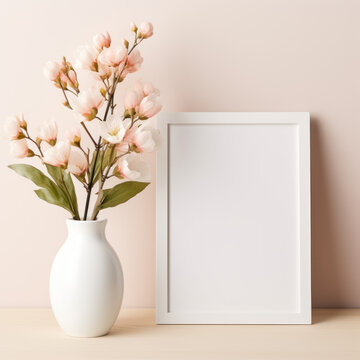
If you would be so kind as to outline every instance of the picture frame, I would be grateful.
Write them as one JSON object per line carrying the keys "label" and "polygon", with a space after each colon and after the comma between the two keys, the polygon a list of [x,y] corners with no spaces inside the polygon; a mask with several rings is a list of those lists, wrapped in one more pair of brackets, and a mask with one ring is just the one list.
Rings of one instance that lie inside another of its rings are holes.
{"label": "picture frame", "polygon": [[190,112],[162,114],[158,120],[158,126],[164,140],[157,154],[157,236],[156,265],[157,281],[156,320],[158,324],[311,324],[311,246],[310,217],[310,115],[306,112],[275,112],[269,113],[237,112]]}

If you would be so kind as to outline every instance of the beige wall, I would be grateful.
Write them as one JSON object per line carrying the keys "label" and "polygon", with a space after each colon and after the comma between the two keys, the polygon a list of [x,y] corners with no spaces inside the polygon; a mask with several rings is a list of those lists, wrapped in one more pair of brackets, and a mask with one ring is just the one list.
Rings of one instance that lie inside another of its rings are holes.
{"label": "beige wall", "polygon": [[[77,46],[87,41],[97,32],[108,30],[116,40],[129,35],[128,24],[131,20],[138,22],[150,19],[155,25],[155,36],[144,44],[142,50],[145,60],[139,78],[153,81],[161,89],[166,111],[310,111],[312,116],[312,181],[313,301],[315,306],[360,306],[360,169],[359,153],[360,125],[360,2],[355,0],[301,0],[135,1],[11,1],[1,1],[0,25],[1,47],[0,119],[4,119],[9,114],[22,110],[33,127],[42,120],[53,116],[60,121],[63,129],[75,120],[59,103],[61,96],[42,76],[42,66],[49,59],[58,59],[65,53],[72,59]],[[62,210],[39,201],[32,192],[33,185],[11,172],[4,166],[13,161],[8,154],[8,144],[1,139],[0,182],[1,186],[0,295],[0,306],[28,307],[48,306],[48,275],[52,260],[66,235],[64,220],[67,216]],[[125,307],[153,307],[155,299],[155,183],[126,205],[104,213],[109,218],[108,237],[121,258],[126,278]],[[154,157],[150,157],[154,173],[155,168]]]}

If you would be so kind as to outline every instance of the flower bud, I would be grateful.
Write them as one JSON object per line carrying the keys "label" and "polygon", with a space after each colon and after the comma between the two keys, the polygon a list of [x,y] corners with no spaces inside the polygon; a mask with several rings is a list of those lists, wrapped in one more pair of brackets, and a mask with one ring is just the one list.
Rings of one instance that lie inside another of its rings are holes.
{"label": "flower bud", "polygon": [[134,109],[138,106],[142,99],[142,97],[135,91],[127,91],[124,97],[124,108],[129,111],[130,115],[132,115],[135,113],[130,113],[130,109]]}
{"label": "flower bud", "polygon": [[81,138],[81,133],[80,129],[77,127],[67,131],[66,136],[69,141],[71,145],[78,147],[80,146]]}
{"label": "flower bud", "polygon": [[43,140],[39,137],[35,137],[37,138],[35,140],[37,145],[40,146],[40,145],[42,141]]}
{"label": "flower bud", "polygon": [[138,29],[135,23],[133,22],[131,22],[130,25],[130,30],[131,32],[135,32],[136,33]]}
{"label": "flower bud", "polygon": [[60,75],[61,71],[61,65],[58,63],[54,61],[48,61],[45,65],[43,72],[44,72],[45,78],[46,76],[49,80],[54,81],[58,79]]}
{"label": "flower bud", "polygon": [[67,73],[69,69],[68,66],[68,61],[67,63],[66,59],[64,55],[62,59],[62,63],[61,66],[62,64],[61,70],[62,72]]}
{"label": "flower bud", "polygon": [[102,88],[100,88],[100,92],[103,97],[105,97],[107,92],[106,89]]}
{"label": "flower bud", "polygon": [[84,177],[88,167],[88,163],[87,159],[84,154],[79,148],[73,147],[72,146],[70,153],[68,164],[68,171],[77,176]]}
{"label": "flower bud", "polygon": [[34,154],[33,151],[29,149],[27,143],[26,139],[20,139],[22,140],[17,140],[11,141],[10,146],[10,151],[11,155],[17,158],[31,157],[35,155]]}
{"label": "flower bud", "polygon": [[158,113],[161,110],[162,106],[159,102],[159,97],[155,94],[151,94],[145,97],[144,97],[139,106],[138,112],[140,120],[145,120],[152,117]]}
{"label": "flower bud", "polygon": [[8,117],[4,124],[4,131],[6,135],[9,140],[18,140],[24,138],[25,136],[21,129],[26,129],[26,123],[24,119],[23,120],[23,115],[17,116],[18,115],[13,115],[9,117]]}
{"label": "flower bud", "polygon": [[67,141],[59,141],[55,146],[51,147],[47,150],[44,153],[43,162],[57,167],[61,167],[66,168],[67,166],[70,154],[71,146]]}
{"label": "flower bud", "polygon": [[124,37],[122,40],[124,47],[128,49],[129,45],[129,43]]}
{"label": "flower bud", "polygon": [[103,49],[105,46],[106,48],[110,47],[111,43],[111,38],[109,33],[107,32],[103,32],[105,33],[101,33],[94,36],[93,41],[94,44],[99,51]]}
{"label": "flower bud", "polygon": [[27,124],[24,118],[24,115],[21,113],[18,117],[20,126],[22,129],[27,130]]}
{"label": "flower bud", "polygon": [[44,141],[45,141],[51,145],[55,145],[57,139],[58,131],[57,123],[53,120],[46,122],[42,124],[40,128],[38,137]]}
{"label": "flower bud", "polygon": [[71,109],[71,107],[68,101],[66,100],[65,99],[62,103],[62,104],[70,109]]}
{"label": "flower bud", "polygon": [[97,108],[93,107],[90,111],[90,113],[89,113],[84,116],[86,119],[86,120],[90,121],[94,119],[96,116],[98,112]]}
{"label": "flower bud", "polygon": [[69,81],[68,80],[70,87],[71,87],[75,90],[77,90],[79,84],[78,83],[76,74],[74,70],[69,70],[67,74]]}
{"label": "flower bud", "polygon": [[94,119],[98,112],[98,110],[104,102],[104,98],[100,91],[99,87],[93,87],[86,90],[81,91],[78,97],[73,102],[72,106],[76,113],[84,120],[90,121],[90,120]]}

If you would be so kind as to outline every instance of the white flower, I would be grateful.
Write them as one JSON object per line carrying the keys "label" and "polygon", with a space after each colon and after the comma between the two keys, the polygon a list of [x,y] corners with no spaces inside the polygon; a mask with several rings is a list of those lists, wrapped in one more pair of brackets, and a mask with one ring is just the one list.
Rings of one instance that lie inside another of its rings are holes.
{"label": "white flower", "polygon": [[121,177],[129,180],[136,181],[146,182],[150,180],[150,171],[147,163],[141,160],[139,155],[133,153],[123,156],[118,160],[117,165],[117,169]]}
{"label": "white flower", "polygon": [[113,115],[108,117],[107,121],[102,123],[103,131],[103,138],[110,143],[115,144],[119,144],[123,139],[125,135],[127,129],[128,123],[127,121],[123,121],[121,117],[118,117]]}
{"label": "white flower", "polygon": [[72,146],[71,149],[69,158],[68,163],[68,168],[67,166],[68,171],[74,174],[75,175],[80,176],[84,174],[87,170],[88,166],[88,163],[86,158],[83,152],[77,147]]}

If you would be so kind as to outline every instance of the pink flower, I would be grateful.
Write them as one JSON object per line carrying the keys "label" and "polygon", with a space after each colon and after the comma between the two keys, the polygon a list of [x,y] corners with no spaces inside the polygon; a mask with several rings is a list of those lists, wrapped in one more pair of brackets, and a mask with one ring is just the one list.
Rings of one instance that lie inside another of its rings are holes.
{"label": "pink flower", "polygon": [[145,96],[147,96],[153,94],[158,96],[160,95],[160,91],[156,88],[150,83],[148,82],[149,83],[144,83],[143,88],[143,92]]}
{"label": "pink flower", "polygon": [[101,124],[103,127],[103,138],[108,142],[114,144],[119,144],[123,139],[126,132],[126,130],[125,123],[127,126],[128,122],[124,122],[122,118],[112,115],[108,117],[107,121]]}
{"label": "pink flower", "polygon": [[125,93],[124,100],[124,108],[127,110],[131,109],[135,109],[138,106],[142,99],[142,97],[138,92],[134,91],[128,91]]}
{"label": "pink flower", "polygon": [[122,154],[128,152],[131,147],[133,144],[133,139],[134,135],[137,130],[137,127],[131,127],[131,120],[128,118],[124,120],[124,126],[126,129],[126,131],[122,140],[116,147],[116,150],[118,154]]}
{"label": "pink flower", "polygon": [[137,113],[140,119],[146,120],[147,119],[154,116],[155,115],[161,110],[162,106],[159,102],[159,98],[156,94],[151,94],[145,97],[144,97],[140,104],[138,110],[137,108]]}
{"label": "pink flower", "polygon": [[[69,70],[67,74],[67,77],[64,75],[67,86],[72,88],[76,90],[77,90],[79,85],[76,74],[74,70]],[[61,80],[64,81],[63,77],[61,75]]]}
{"label": "pink flower", "polygon": [[11,141],[10,146],[10,151],[11,155],[17,158],[21,158],[33,156],[34,154],[28,147],[26,139],[20,139],[22,140],[17,140]]}
{"label": "pink flower", "polygon": [[102,50],[105,46],[107,48],[110,46],[111,42],[111,38],[109,33],[107,32],[103,32],[105,33],[100,33],[94,36],[93,38],[93,42],[94,44],[98,50]]}
{"label": "pink flower", "polygon": [[158,96],[160,95],[160,91],[153,86],[150,82],[144,83],[140,82],[142,81],[138,81],[134,84],[133,89],[133,90],[141,94],[142,94],[143,97],[147,96],[151,94],[154,94]]}
{"label": "pink flower", "polygon": [[26,129],[27,125],[22,114],[20,115],[13,115],[7,118],[4,125],[4,131],[6,136],[9,140],[13,140],[20,139],[24,137],[24,135],[21,129],[23,128]]}
{"label": "pink flower", "polygon": [[53,145],[56,143],[58,132],[58,128],[57,124],[54,120],[50,120],[52,121],[45,122],[42,124],[39,130],[39,134],[38,136],[41,140],[45,141],[51,145]]}
{"label": "pink flower", "polygon": [[139,37],[141,37],[145,39],[148,38],[153,35],[153,27],[152,23],[148,22],[144,22],[146,23],[142,23],[139,27]]}
{"label": "pink flower", "polygon": [[66,75],[62,72],[61,72],[59,76],[59,78],[61,82],[61,84],[63,88],[67,88],[67,86],[69,82],[69,80]]}
{"label": "pink flower", "polygon": [[97,49],[91,46],[87,45],[80,47],[77,52],[78,52],[78,58],[76,63],[77,67],[81,68],[86,70],[97,71],[98,67],[97,60],[99,53]]}
{"label": "pink flower", "polygon": [[67,170],[75,175],[80,176],[84,175],[87,170],[88,166],[88,162],[83,152],[77,147],[71,147],[70,155],[69,157]]}
{"label": "pink flower", "polygon": [[130,73],[132,73],[138,70],[140,67],[143,61],[143,58],[142,58],[138,49],[134,49],[128,57],[128,59],[126,67],[126,71]]}
{"label": "pink flower", "polygon": [[126,60],[128,53],[127,54],[127,50],[124,46],[120,46],[118,47],[111,47],[103,49],[98,58],[98,61],[102,64],[107,66],[116,67]]}
{"label": "pink flower", "polygon": [[120,177],[126,179],[134,181],[150,181],[150,171],[148,166],[146,162],[142,161],[137,154],[133,153],[128,155],[123,156],[118,160],[116,169],[118,172]]}
{"label": "pink flower", "polygon": [[136,152],[144,152],[148,153],[154,151],[157,147],[159,140],[160,136],[158,131],[154,129],[144,129],[143,126],[137,128],[132,137],[132,142],[136,147]]}
{"label": "pink flower", "polygon": [[74,127],[66,132],[66,137],[70,144],[74,146],[78,146],[80,145],[81,137],[81,132],[79,128],[78,127]]}
{"label": "pink flower", "polygon": [[72,70],[71,69],[68,73],[68,76],[71,81],[75,84],[77,82],[77,78],[75,72]]}
{"label": "pink flower", "polygon": [[61,72],[61,66],[58,62],[52,61],[48,61],[45,65],[44,69],[43,70],[45,77],[52,81],[56,81],[60,76]]}
{"label": "pink flower", "polygon": [[97,72],[93,72],[92,74],[94,74],[97,81],[101,81],[106,78],[107,79],[109,79],[113,73],[113,68],[110,67],[100,63],[98,63],[98,68]]}
{"label": "pink flower", "polygon": [[116,150],[117,154],[123,154],[129,151],[129,143],[127,141],[123,140],[123,141],[116,145]]}
{"label": "pink flower", "polygon": [[66,167],[68,163],[70,154],[71,146],[69,142],[65,141],[58,141],[55,146],[51,147],[47,150],[45,151],[43,159],[44,163],[45,163],[58,167]]}
{"label": "pink flower", "polygon": [[97,114],[99,109],[102,105],[104,101],[104,98],[100,92],[99,88],[93,87],[85,91],[81,91],[79,95],[75,100],[73,106],[74,110],[79,114],[82,120],[90,121],[95,118]]}

